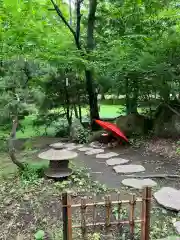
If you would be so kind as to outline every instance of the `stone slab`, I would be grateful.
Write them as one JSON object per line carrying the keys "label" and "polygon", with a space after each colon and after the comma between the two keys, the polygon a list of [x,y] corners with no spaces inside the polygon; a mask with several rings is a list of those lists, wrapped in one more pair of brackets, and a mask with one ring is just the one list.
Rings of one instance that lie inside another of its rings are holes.
{"label": "stone slab", "polygon": [[127,165],[118,165],[113,167],[113,169],[114,169],[116,173],[132,173],[141,172],[145,171],[145,168],[141,165],[136,165],[131,164]]}
{"label": "stone slab", "polygon": [[66,149],[71,151],[72,150],[74,150],[80,148],[81,148],[85,145],[81,144],[76,144],[78,145],[71,146]]}
{"label": "stone slab", "polygon": [[129,160],[121,158],[111,158],[107,160],[106,163],[107,165],[111,166],[124,164],[129,162]]}
{"label": "stone slab", "polygon": [[94,149],[95,148],[87,147],[82,147],[78,149],[79,151],[84,152],[90,151]]}
{"label": "stone slab", "polygon": [[173,224],[178,234],[180,234],[180,221],[178,221]]}
{"label": "stone slab", "polygon": [[102,153],[104,152],[104,149],[99,149],[98,148],[85,152],[86,155],[90,155]]}
{"label": "stone slab", "polygon": [[103,148],[103,149],[107,147],[103,144],[98,142],[92,142],[88,145],[93,148],[99,148],[97,149],[102,148]]}
{"label": "stone slab", "polygon": [[171,210],[180,211],[180,190],[175,189],[170,187],[164,187],[154,193],[154,196],[157,202],[164,207]]}
{"label": "stone slab", "polygon": [[57,142],[57,143],[50,144],[50,148],[51,147],[55,149],[61,149],[65,147],[65,144],[61,142]]}
{"label": "stone slab", "polygon": [[114,152],[110,152],[108,153],[102,154],[98,154],[97,153],[96,158],[100,158],[103,159],[104,158],[105,159],[115,157],[119,155],[119,154]]}
{"label": "stone slab", "polygon": [[68,143],[64,144],[65,149],[66,148],[69,148],[75,146],[77,144],[73,143]]}
{"label": "stone slab", "polygon": [[156,182],[152,180],[147,178],[148,179],[142,179],[128,178],[130,179],[126,179],[122,180],[122,184],[127,186],[130,187],[137,189],[142,189],[147,186],[149,187],[153,187],[157,185],[157,183]]}

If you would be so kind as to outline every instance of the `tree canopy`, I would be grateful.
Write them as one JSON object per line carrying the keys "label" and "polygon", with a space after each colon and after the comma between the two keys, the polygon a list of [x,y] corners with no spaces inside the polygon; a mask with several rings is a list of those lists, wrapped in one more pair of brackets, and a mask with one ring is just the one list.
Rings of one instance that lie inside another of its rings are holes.
{"label": "tree canopy", "polygon": [[[136,0],[112,1],[75,1],[75,5],[69,6],[69,3],[61,1],[18,1],[4,0],[2,4],[1,26],[1,44],[2,48],[1,55],[0,81],[1,101],[0,105],[1,111],[1,121],[9,119],[15,114],[27,114],[32,111],[32,104],[40,111],[48,111],[62,106],[69,121],[73,111],[79,118],[81,111],[77,114],[77,107],[80,110],[82,104],[89,104],[91,121],[98,116],[97,93],[104,94],[111,93],[125,96],[126,100],[127,113],[137,110],[138,100],[150,100],[157,96],[161,101],[168,102],[172,99],[178,98],[180,88],[179,71],[180,42],[179,6],[177,2],[164,0],[160,1],[153,0],[149,1]],[[68,77],[68,91],[66,83]]]}

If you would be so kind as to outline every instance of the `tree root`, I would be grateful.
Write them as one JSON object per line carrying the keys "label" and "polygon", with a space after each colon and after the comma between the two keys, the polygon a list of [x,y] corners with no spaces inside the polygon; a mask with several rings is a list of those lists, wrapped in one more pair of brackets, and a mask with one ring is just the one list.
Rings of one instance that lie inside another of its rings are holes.
{"label": "tree root", "polygon": [[180,178],[180,175],[170,174],[150,174],[148,175],[126,175],[127,177],[136,178]]}

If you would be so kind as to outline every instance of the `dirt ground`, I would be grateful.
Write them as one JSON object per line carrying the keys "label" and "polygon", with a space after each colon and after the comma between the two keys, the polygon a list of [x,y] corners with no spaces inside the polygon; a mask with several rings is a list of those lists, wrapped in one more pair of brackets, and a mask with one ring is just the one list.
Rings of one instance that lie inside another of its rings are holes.
{"label": "dirt ground", "polygon": [[145,150],[148,152],[152,152],[156,154],[158,155],[156,156],[162,156],[166,158],[179,158],[180,160],[180,142],[178,140],[174,139],[163,139],[156,138],[152,139],[148,139],[146,142],[145,140]]}

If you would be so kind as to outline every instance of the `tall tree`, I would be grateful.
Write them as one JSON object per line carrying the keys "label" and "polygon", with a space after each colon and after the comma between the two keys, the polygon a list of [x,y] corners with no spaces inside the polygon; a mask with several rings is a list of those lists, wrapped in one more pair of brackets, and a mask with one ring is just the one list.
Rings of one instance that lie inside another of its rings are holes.
{"label": "tall tree", "polygon": [[[93,51],[94,47],[94,35],[95,21],[95,17],[97,6],[97,0],[89,0],[89,11],[87,25],[87,39],[86,43],[85,52],[81,45],[80,35],[81,29],[81,6],[83,1],[81,0],[76,0],[76,29],[74,30],[70,24],[68,22],[62,12],[60,8],[54,1],[55,0],[50,0],[53,5],[58,15],[67,27],[72,34],[74,38],[77,49],[81,52],[81,56],[86,60],[90,60],[89,54]],[[93,71],[90,67],[85,66],[86,86],[87,92],[89,97],[90,115],[92,129],[94,130],[98,127],[97,126],[94,121],[94,119],[99,119],[98,103],[96,90],[93,78]]]}

